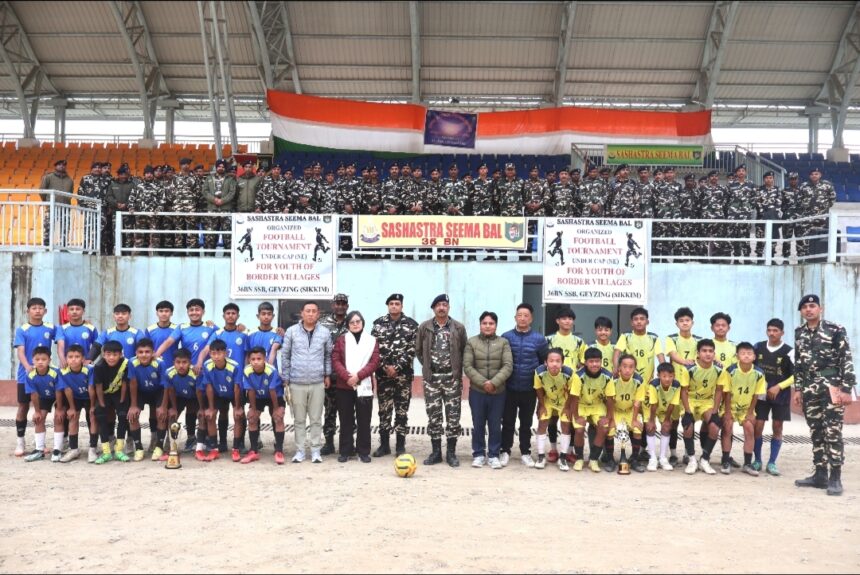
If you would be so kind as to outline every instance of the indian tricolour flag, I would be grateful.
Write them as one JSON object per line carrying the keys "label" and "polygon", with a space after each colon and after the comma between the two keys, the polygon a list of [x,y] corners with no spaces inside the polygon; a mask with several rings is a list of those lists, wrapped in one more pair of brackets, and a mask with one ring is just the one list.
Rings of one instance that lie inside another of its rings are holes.
{"label": "indian tricolour flag", "polygon": [[424,144],[425,107],[412,104],[385,104],[309,96],[269,90],[267,95],[277,153],[293,150],[318,151],[365,151],[412,154],[435,153],[514,154],[536,154],[549,155],[570,153],[570,143],[669,144],[706,144],[710,142],[711,112],[638,111],[601,108],[564,107],[502,112],[478,113],[476,147],[469,150]]}

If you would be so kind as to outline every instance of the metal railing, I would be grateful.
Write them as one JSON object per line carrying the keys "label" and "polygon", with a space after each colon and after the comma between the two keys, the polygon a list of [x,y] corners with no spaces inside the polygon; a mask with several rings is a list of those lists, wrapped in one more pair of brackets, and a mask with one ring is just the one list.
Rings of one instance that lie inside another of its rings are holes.
{"label": "metal railing", "polygon": [[[30,252],[60,250],[88,253],[98,253],[101,239],[101,220],[102,202],[96,199],[84,197],[53,190],[32,190],[0,189],[0,251]],[[26,198],[33,193],[41,196],[41,201],[32,201]]]}
{"label": "metal railing", "polygon": [[[651,250],[651,261],[671,263],[750,263],[763,265],[832,262],[860,263],[860,210],[833,210],[829,214],[789,220],[647,220]],[[184,213],[132,214],[123,211],[115,216],[115,255],[228,255],[231,242],[230,215],[222,213]],[[338,232],[337,253],[339,259],[395,259],[402,260],[543,262],[545,252],[543,218],[527,218],[526,248],[522,250],[471,249],[442,247],[400,248],[358,248],[356,216],[338,215],[336,224]],[[156,228],[138,226],[137,216],[142,216],[150,226],[155,219]],[[211,229],[216,221],[221,222],[221,230]],[[177,222],[185,229],[176,229]]]}

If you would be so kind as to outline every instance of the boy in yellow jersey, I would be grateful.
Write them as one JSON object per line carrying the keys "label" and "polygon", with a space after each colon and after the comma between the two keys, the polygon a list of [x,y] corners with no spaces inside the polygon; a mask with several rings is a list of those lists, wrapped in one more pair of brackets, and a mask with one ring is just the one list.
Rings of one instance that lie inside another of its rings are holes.
{"label": "boy in yellow jersey", "polygon": [[728,375],[723,388],[723,405],[721,409],[723,420],[721,472],[728,475],[731,471],[730,455],[732,443],[732,433],[734,420],[741,424],[744,434],[743,452],[744,458],[743,472],[753,476],[759,476],[758,471],[753,468],[752,462],[755,434],[756,413],[755,408],[758,397],[765,395],[767,388],[765,375],[762,370],[753,365],[756,355],[753,345],[748,342],[743,342],[737,345],[738,363],[727,368]]}
{"label": "boy in yellow jersey", "polygon": [[574,464],[574,471],[581,471],[584,466],[583,456],[585,429],[588,423],[596,428],[594,446],[589,455],[589,467],[594,472],[600,472],[599,460],[603,445],[609,431],[613,427],[615,390],[612,374],[601,367],[602,357],[598,349],[590,348],[584,354],[585,366],[571,378],[569,396],[564,410],[569,420],[573,423],[576,460]]}
{"label": "boy in yellow jersey", "polygon": [[[727,372],[714,362],[715,346],[711,339],[701,339],[697,345],[697,361],[682,374],[681,385],[681,401],[686,413],[682,418],[683,434],[686,452],[689,459],[685,472],[691,475],[699,469],[710,475],[716,473],[710,465],[709,458],[713,448],[716,444],[721,424],[718,409],[722,399],[722,391],[726,386]],[[697,463],[693,438],[695,421],[701,421],[702,451],[701,458]]]}
{"label": "boy in yellow jersey", "polygon": [[603,469],[608,472],[614,471],[617,467],[611,445],[616,432],[616,428],[619,423],[624,422],[630,434],[633,453],[629,464],[633,470],[641,473],[645,471],[645,465],[640,459],[643,426],[640,411],[645,395],[645,386],[642,379],[636,372],[636,359],[628,354],[622,354],[619,360],[619,374],[613,381],[615,388],[614,416],[615,424],[609,431],[609,437],[604,452],[606,461]]}
{"label": "boy in yellow jersey", "polygon": [[[678,332],[670,335],[665,340],[664,349],[667,359],[671,361],[675,371],[675,379],[679,381],[682,377],[681,373],[694,364],[697,353],[696,346],[701,337],[692,334],[692,328],[694,324],[694,315],[690,307],[681,307],[675,312],[674,317]],[[673,420],[669,446],[670,450],[669,462],[675,465],[679,462],[676,454],[679,422],[684,411],[677,407],[672,414]]]}
{"label": "boy in yellow jersey", "polygon": [[[563,364],[564,360],[564,351],[559,348],[551,348],[548,352],[545,364],[536,369],[534,377],[534,386],[537,396],[537,413],[539,422],[537,433],[537,445],[538,459],[535,465],[536,470],[545,468],[547,459],[545,454],[547,435],[547,429],[555,425],[556,420],[561,419],[561,453],[566,455],[570,447],[571,433],[570,421],[564,410],[567,401],[570,383],[575,371],[568,366]],[[557,457],[558,468],[562,471],[569,471],[568,461],[565,456]]]}
{"label": "boy in yellow jersey", "polygon": [[[602,356],[602,368],[608,370],[613,371],[614,345],[611,340],[613,325],[612,320],[603,316],[596,318],[594,323],[595,337],[595,341],[588,346],[589,347],[600,349]],[[584,356],[582,356],[579,363],[584,363]]]}
{"label": "boy in yellow jersey", "polygon": [[[556,333],[547,337],[548,348],[554,348],[561,349],[564,355],[564,365],[574,372],[579,369],[582,361],[581,357],[587,347],[583,339],[573,333],[576,316],[572,308],[563,308],[556,314],[556,323],[559,329]],[[557,423],[558,418],[554,417],[549,423],[548,431],[549,441],[551,446],[548,458],[549,463],[555,463],[559,456],[556,443],[558,434]]]}
{"label": "boy in yellow jersey", "polygon": [[662,470],[671,471],[675,468],[667,457],[670,443],[669,435],[677,421],[673,415],[680,410],[681,385],[675,377],[675,370],[669,362],[662,362],[657,369],[657,378],[647,385],[645,407],[647,420],[645,426],[646,435],[650,457],[647,467],[647,471],[656,471],[658,467],[657,444],[656,434],[659,426],[660,436],[659,465]]}
{"label": "boy in yellow jersey", "polygon": [[711,329],[714,335],[713,340],[715,347],[715,362],[721,367],[725,369],[732,365],[737,363],[736,347],[735,343],[727,339],[727,335],[730,329],[732,319],[727,313],[719,312],[710,317]]}
{"label": "boy in yellow jersey", "polygon": [[[614,369],[613,374],[618,375],[618,362],[622,353],[628,353],[636,359],[636,371],[643,381],[651,381],[654,372],[655,358],[660,362],[664,361],[661,344],[658,336],[654,333],[646,331],[649,323],[649,314],[646,308],[638,307],[632,310],[630,315],[632,332],[624,333],[620,335],[615,347],[613,361]],[[607,451],[614,449],[613,441],[610,437],[607,447]]]}

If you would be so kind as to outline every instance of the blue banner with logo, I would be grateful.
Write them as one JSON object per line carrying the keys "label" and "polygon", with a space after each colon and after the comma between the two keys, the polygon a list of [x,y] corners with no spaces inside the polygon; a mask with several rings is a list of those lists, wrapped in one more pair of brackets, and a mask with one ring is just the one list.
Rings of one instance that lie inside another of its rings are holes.
{"label": "blue banner with logo", "polygon": [[475,145],[478,114],[470,114],[432,110],[428,109],[426,113],[424,136],[424,144],[474,149]]}

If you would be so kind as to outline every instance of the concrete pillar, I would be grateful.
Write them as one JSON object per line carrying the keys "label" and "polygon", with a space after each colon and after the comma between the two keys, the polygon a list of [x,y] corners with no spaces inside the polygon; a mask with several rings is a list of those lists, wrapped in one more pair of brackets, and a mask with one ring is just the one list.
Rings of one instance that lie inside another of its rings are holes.
{"label": "concrete pillar", "polygon": [[66,106],[56,105],[54,108],[54,143],[61,143],[65,144],[66,140]]}
{"label": "concrete pillar", "polygon": [[828,149],[826,153],[826,157],[827,161],[834,162],[840,162],[849,163],[850,157],[849,150],[843,147],[833,147],[835,148]]}
{"label": "concrete pillar", "polygon": [[165,108],[165,139],[168,144],[175,144],[175,108]]}
{"label": "concrete pillar", "polygon": [[137,143],[139,148],[148,149],[152,149],[157,148],[158,144],[156,140],[152,138],[140,138]]}
{"label": "concrete pillar", "polygon": [[817,153],[818,149],[818,141],[819,119],[819,115],[808,115],[808,128],[809,132],[808,147],[808,154]]}

